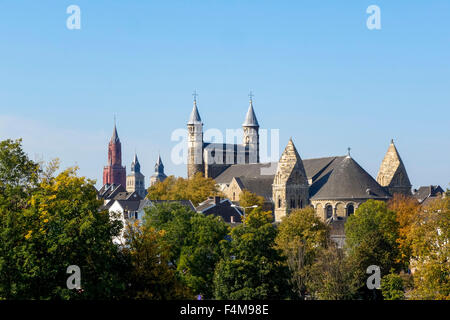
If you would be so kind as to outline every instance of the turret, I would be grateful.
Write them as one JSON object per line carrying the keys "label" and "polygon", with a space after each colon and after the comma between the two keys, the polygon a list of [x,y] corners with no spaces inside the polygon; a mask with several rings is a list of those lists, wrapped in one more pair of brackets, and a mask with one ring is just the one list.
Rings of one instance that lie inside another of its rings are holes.
{"label": "turret", "polygon": [[193,177],[196,173],[200,172],[204,174],[203,147],[203,126],[197,107],[196,95],[194,93],[194,99],[193,108],[187,125],[188,129],[188,178]]}
{"label": "turret", "polygon": [[247,163],[260,163],[259,152],[259,126],[253,107],[252,99],[252,95],[250,92],[250,99],[249,106],[245,120],[243,124],[243,143],[245,147],[248,152],[248,156],[246,160]]}

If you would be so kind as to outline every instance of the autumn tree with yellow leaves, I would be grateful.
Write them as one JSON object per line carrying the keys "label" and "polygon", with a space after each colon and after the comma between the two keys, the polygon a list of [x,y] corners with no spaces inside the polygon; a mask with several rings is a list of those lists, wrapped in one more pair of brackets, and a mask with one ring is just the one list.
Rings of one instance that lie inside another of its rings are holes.
{"label": "autumn tree with yellow leaves", "polygon": [[221,195],[216,186],[216,182],[212,179],[203,177],[201,173],[198,173],[189,179],[186,179],[181,177],[175,178],[174,176],[170,176],[162,182],[159,182],[148,188],[148,193],[147,198],[151,200],[191,200],[195,207],[196,206],[211,196],[219,196]]}

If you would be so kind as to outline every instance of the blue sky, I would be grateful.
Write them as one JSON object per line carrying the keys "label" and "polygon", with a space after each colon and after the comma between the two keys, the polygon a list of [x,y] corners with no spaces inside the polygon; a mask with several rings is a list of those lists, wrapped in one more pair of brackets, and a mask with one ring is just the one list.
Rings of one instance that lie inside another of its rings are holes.
{"label": "blue sky", "polygon": [[[175,129],[184,128],[192,107],[192,91],[197,89],[199,108],[205,128],[232,129],[241,127],[248,105],[248,91],[253,90],[255,110],[262,128],[280,129],[280,144],[282,149],[291,135],[302,158],[345,154],[348,146],[352,147],[352,155],[374,178],[392,137],[394,138],[414,186],[436,184],[447,187],[450,180],[450,1],[355,1],[266,1],[262,0],[116,1],[32,1],[0,1],[0,139],[23,137],[25,150],[34,158],[48,160],[59,156],[63,166],[79,165],[81,174],[101,181],[102,169],[107,159],[107,144],[112,132],[114,113],[117,117],[118,132],[122,142],[123,161],[128,171],[136,148],[147,184],[159,151],[165,163],[167,174],[186,175],[186,166],[172,164],[170,155],[175,143],[169,138]],[[81,9],[81,30],[68,30],[66,7],[76,3]],[[381,8],[381,30],[368,30],[366,8],[373,3]]]}

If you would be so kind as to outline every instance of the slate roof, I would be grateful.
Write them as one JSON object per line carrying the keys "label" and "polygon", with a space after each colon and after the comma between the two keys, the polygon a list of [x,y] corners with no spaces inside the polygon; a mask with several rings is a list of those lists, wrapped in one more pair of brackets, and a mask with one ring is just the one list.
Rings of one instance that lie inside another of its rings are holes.
{"label": "slate roof", "polygon": [[125,187],[120,184],[106,184],[98,191],[98,195],[100,198],[107,199],[111,199],[115,197],[118,193],[122,192],[126,192],[126,191]]}
{"label": "slate roof", "polygon": [[138,210],[140,206],[140,201],[142,200],[117,200],[121,206],[125,211],[138,211]]}
{"label": "slate roof", "polygon": [[244,178],[249,179],[261,178],[263,176],[262,173],[268,173],[263,175],[269,179],[273,179],[275,175],[277,168],[277,163],[275,162],[273,163],[267,163],[245,164],[240,164],[232,165],[214,180],[219,184],[229,184],[234,177]]}
{"label": "slate roof", "polygon": [[[334,156],[330,157],[308,159],[304,159],[303,162],[306,174],[310,184],[310,196],[312,200],[353,199],[387,199],[391,196],[377,183],[373,177],[369,174],[352,158],[348,156]],[[229,185],[233,178],[239,178],[238,182],[246,189],[252,192],[263,196],[267,199],[271,199],[272,195],[272,185],[278,163],[259,163],[257,164],[243,164],[233,165],[228,168],[215,179],[216,183]],[[262,176],[262,172],[267,173]]]}
{"label": "slate roof", "polygon": [[439,186],[437,185],[435,186],[432,185],[428,186],[422,186],[417,190],[414,191],[416,192],[412,195],[421,203],[422,203],[429,198],[433,198],[440,197],[445,193],[443,189]]}
{"label": "slate roof", "polygon": [[201,120],[197,107],[196,101],[194,101],[193,109],[192,111],[189,119],[188,124],[202,124]]}
{"label": "slate roof", "polygon": [[350,199],[387,199],[391,197],[372,177],[350,156],[335,159],[320,175],[310,188],[310,196],[312,200]]}
{"label": "slate roof", "polygon": [[258,122],[253,108],[252,101],[250,101],[249,109],[248,110],[243,126],[248,127],[259,127],[259,123]]}
{"label": "slate roof", "polygon": [[[214,216],[218,216],[222,217],[225,222],[230,223],[240,223],[241,221],[242,212],[239,208],[235,207],[231,207],[232,203],[229,199],[220,199],[210,198],[205,201],[201,203],[196,207],[196,211],[208,215],[213,214]],[[233,222],[231,221],[231,217],[233,217]]]}

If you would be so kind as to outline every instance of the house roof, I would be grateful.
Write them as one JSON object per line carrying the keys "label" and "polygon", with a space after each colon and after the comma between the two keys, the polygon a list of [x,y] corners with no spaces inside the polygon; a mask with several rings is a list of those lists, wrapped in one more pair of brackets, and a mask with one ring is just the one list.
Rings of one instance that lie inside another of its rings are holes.
{"label": "house roof", "polygon": [[423,203],[426,199],[431,198],[442,196],[443,193],[444,195],[444,191],[439,185],[433,186],[435,185],[431,185],[429,186],[422,186],[417,190],[414,191],[416,192],[412,195],[421,203]]}
{"label": "house roof", "polygon": [[213,214],[213,215],[222,217],[225,222],[232,223],[231,218],[233,216],[233,222],[237,223],[241,222],[241,217],[243,214],[241,210],[237,207],[230,207],[233,203],[228,199],[219,199],[217,204],[215,198],[210,198],[199,204],[196,208],[196,211],[208,215]]}

